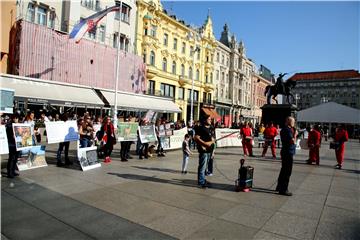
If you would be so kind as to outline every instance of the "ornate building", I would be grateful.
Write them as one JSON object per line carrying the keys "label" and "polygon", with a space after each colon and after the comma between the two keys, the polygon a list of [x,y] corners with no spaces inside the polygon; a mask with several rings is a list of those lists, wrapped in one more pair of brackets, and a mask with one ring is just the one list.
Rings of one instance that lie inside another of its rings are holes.
{"label": "ornate building", "polygon": [[253,78],[253,82],[254,86],[253,89],[254,91],[252,97],[253,95],[254,111],[254,115],[256,122],[261,123],[262,111],[261,107],[266,104],[267,100],[265,95],[264,94],[266,86],[273,84],[269,80],[262,76],[261,72],[254,71]]}
{"label": "ornate building", "polygon": [[148,94],[153,95],[158,95],[172,98],[178,105],[183,113],[175,114],[170,114],[166,117],[171,120],[190,120],[190,100],[192,85],[194,81],[194,95],[193,99],[194,105],[194,111],[193,115],[195,120],[199,119],[200,110],[202,109],[208,113],[214,113],[212,104],[214,87],[213,82],[213,72],[214,68],[213,61],[216,45],[216,40],[213,33],[212,21],[209,15],[201,28],[195,29],[185,24],[185,22],[177,19],[175,15],[169,16],[159,1],[138,0],[137,3],[137,22],[136,45],[137,53],[142,56],[144,61],[147,65]]}

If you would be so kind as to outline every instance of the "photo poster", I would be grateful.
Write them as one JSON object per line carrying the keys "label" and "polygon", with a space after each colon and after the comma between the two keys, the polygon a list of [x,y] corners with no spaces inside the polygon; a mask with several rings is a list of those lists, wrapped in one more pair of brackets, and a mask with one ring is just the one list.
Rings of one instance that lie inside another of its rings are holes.
{"label": "photo poster", "polygon": [[117,134],[117,138],[119,142],[124,141],[137,141],[137,137],[138,123],[136,122],[118,122]]}
{"label": "photo poster", "polygon": [[31,134],[31,124],[19,123],[13,123],[12,125],[15,139],[16,147],[17,151],[30,148],[35,145],[33,141],[33,138]]}
{"label": "photo poster", "polygon": [[[189,133],[188,132],[187,126],[183,128],[178,130],[174,130],[172,136],[168,137],[169,141],[169,147],[167,148],[166,149],[181,149],[182,147],[182,143],[184,139],[185,134]],[[163,148],[165,149],[165,147]]]}
{"label": "photo poster", "polygon": [[45,123],[47,135],[47,140],[48,144],[58,143],[63,142],[68,142],[75,141],[79,140],[79,136],[77,123],[75,119],[74,121],[69,121],[63,122],[65,121],[45,122]]}
{"label": "photo poster", "polygon": [[[236,132],[236,129],[221,128],[217,128],[215,129],[216,139],[218,139],[222,137],[226,137],[222,139],[218,141],[217,140],[216,146],[219,147],[233,147],[237,146],[241,147],[242,145],[242,140],[240,136],[240,131],[238,131],[238,133],[234,133],[235,132]],[[233,133],[235,134],[230,135],[228,135],[232,133]]]}
{"label": "photo poster", "polygon": [[94,147],[80,148],[78,148],[78,159],[81,167],[83,171],[86,171],[100,167],[101,167],[101,164],[98,158],[97,152],[97,148],[95,145]]}
{"label": "photo poster", "polygon": [[150,123],[154,123],[157,117],[157,113],[152,110],[148,110],[143,120]]}
{"label": "photo poster", "polygon": [[146,125],[144,126],[139,126],[139,134],[141,143],[157,142],[157,137],[155,131],[155,126],[153,125]]}
{"label": "photo poster", "polygon": [[13,114],[13,110],[14,96],[15,91],[12,89],[0,88],[0,94],[1,98],[0,105],[0,113],[2,113]]}
{"label": "photo poster", "polygon": [[165,126],[166,125],[162,124],[160,125],[159,126],[159,130],[158,128],[159,132],[159,137],[165,137],[166,135],[166,131]]}
{"label": "photo poster", "polygon": [[6,128],[5,125],[0,125],[0,154],[8,154],[9,152],[8,141],[6,132]]}
{"label": "photo poster", "polygon": [[159,137],[163,137],[167,136],[168,137],[173,135],[174,128],[169,124],[162,124],[160,125],[159,126]]}
{"label": "photo poster", "polygon": [[46,146],[42,145],[38,145],[40,146],[33,146],[30,148],[24,149],[20,151],[19,157],[17,163],[18,170],[21,171],[42,167],[46,167],[47,163],[45,157],[45,150]]}

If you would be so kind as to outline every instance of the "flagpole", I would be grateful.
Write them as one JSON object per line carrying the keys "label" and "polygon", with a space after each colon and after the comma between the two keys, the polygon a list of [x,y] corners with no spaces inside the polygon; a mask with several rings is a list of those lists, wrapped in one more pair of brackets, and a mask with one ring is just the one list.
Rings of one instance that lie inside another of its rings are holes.
{"label": "flagpole", "polygon": [[121,19],[122,5],[122,1],[120,1],[119,16],[118,35],[117,55],[116,72],[115,92],[114,113],[114,127],[117,128],[117,120],[118,122],[117,115],[117,109],[118,107],[117,102],[118,96],[117,92],[118,88],[119,76],[120,66],[119,68],[120,58],[120,45],[121,41],[120,40],[121,36],[120,29]]}

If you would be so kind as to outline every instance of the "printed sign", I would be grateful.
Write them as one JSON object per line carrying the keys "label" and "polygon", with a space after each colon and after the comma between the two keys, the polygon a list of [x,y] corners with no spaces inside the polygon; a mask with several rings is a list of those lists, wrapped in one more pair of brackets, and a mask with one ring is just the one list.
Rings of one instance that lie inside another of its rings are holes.
{"label": "printed sign", "polygon": [[145,126],[139,126],[139,134],[141,143],[146,143],[153,142],[157,141],[157,139],[155,131],[155,126],[153,125],[147,125]]}
{"label": "printed sign", "polygon": [[25,149],[30,148],[34,145],[33,138],[33,137],[31,134],[31,124],[19,123],[12,123],[14,134],[16,144],[16,148],[18,151],[21,150]]}
{"label": "printed sign", "polygon": [[4,125],[0,125],[0,154],[7,154],[9,153],[8,140],[7,138],[6,129]]}
{"label": "printed sign", "polygon": [[21,150],[20,153],[17,164],[19,171],[21,171],[42,167],[46,167],[47,165],[45,157],[45,150],[46,146],[33,146],[33,147]]}
{"label": "printed sign", "polygon": [[169,137],[168,136],[169,142],[168,146],[164,145],[164,149],[181,149],[182,147],[182,143],[184,139],[185,134],[189,133],[187,127],[186,127],[179,130],[173,130],[173,135]]}
{"label": "printed sign", "polygon": [[1,100],[0,103],[0,113],[4,113],[13,114],[13,110],[14,94],[15,91],[11,89],[9,89],[1,88],[0,91]]}
{"label": "printed sign", "polygon": [[[224,128],[217,128],[215,129],[216,139],[218,139],[222,137],[226,137],[222,139],[218,141],[217,140],[216,146],[219,147],[227,147],[238,146],[242,146],[242,144],[239,130]],[[234,133],[235,134],[230,135],[232,133]],[[235,133],[234,132],[238,131]]]}
{"label": "printed sign", "polygon": [[84,171],[90,170],[96,168],[101,167],[100,161],[99,161],[97,153],[97,147],[90,147],[86,148],[78,148],[78,159],[82,169]]}
{"label": "printed sign", "polygon": [[148,111],[145,116],[144,119],[144,121],[149,122],[151,123],[155,121],[157,117],[157,113],[151,110],[148,110]]}
{"label": "printed sign", "polygon": [[55,122],[45,122],[47,135],[47,142],[50,144],[55,143],[66,142],[75,141],[79,140],[79,136],[77,122],[75,121],[67,121],[65,122],[61,121],[57,121]]}
{"label": "printed sign", "polygon": [[138,123],[134,122],[118,122],[117,135],[118,141],[137,141],[137,137]]}

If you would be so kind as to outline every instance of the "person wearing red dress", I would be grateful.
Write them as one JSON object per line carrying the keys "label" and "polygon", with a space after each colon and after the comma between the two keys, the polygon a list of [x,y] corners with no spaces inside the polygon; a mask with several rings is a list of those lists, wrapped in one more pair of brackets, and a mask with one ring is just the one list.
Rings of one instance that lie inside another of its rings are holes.
{"label": "person wearing red dress", "polygon": [[345,146],[344,142],[348,141],[348,133],[343,125],[340,125],[337,129],[336,131],[335,138],[334,140],[339,144],[335,151],[337,161],[337,165],[334,166],[336,167],[334,168],[341,169],[344,161]]}
{"label": "person wearing red dress", "polygon": [[277,136],[278,132],[277,128],[273,126],[273,124],[272,122],[268,124],[264,132],[265,142],[262,154],[262,157],[265,157],[265,155],[269,146],[271,147],[271,149],[272,155],[275,160],[276,156],[276,152],[275,150],[276,146],[275,137]]}
{"label": "person wearing red dress", "polygon": [[314,162],[317,164],[315,165],[319,165],[320,158],[319,157],[319,152],[321,144],[321,135],[319,125],[315,125],[308,135],[308,141],[309,155],[309,159],[307,162],[308,164],[312,164]]}
{"label": "person wearing red dress", "polygon": [[246,122],[244,126],[241,129],[240,133],[242,137],[242,143],[244,155],[248,155],[252,157],[254,157],[252,150],[252,146],[251,142],[252,138],[252,129],[250,128],[248,123]]}

